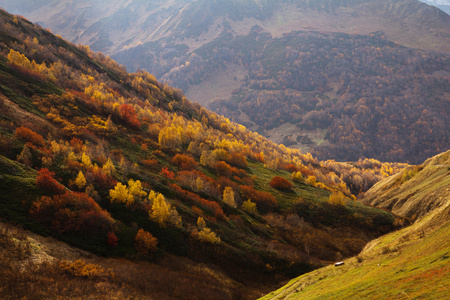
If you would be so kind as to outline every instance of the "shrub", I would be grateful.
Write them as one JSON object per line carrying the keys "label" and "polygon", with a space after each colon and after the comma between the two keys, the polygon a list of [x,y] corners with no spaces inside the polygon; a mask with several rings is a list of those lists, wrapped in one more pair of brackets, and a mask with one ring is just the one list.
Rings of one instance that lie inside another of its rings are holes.
{"label": "shrub", "polygon": [[199,231],[197,236],[200,241],[215,244],[219,244],[221,241],[220,237],[219,237],[209,228],[206,227]]}
{"label": "shrub", "polygon": [[154,170],[156,169],[158,165],[158,161],[154,159],[148,158],[150,159],[146,159],[142,161],[142,164],[149,168],[149,169]]}
{"label": "shrub", "polygon": [[141,228],[137,233],[135,239],[135,248],[137,252],[141,255],[147,255],[151,252],[155,252],[157,249],[158,240],[150,233],[146,231]]}
{"label": "shrub", "polygon": [[180,169],[185,170],[191,170],[195,169],[198,165],[198,162],[196,161],[190,156],[182,154],[177,154],[173,157],[172,162],[173,164],[177,165]]}
{"label": "shrub", "polygon": [[39,134],[26,127],[22,126],[17,128],[16,127],[15,134],[16,136],[32,143],[37,146],[43,146],[45,142],[42,136]]}
{"label": "shrub", "polygon": [[297,172],[298,170],[298,169],[295,164],[290,163],[292,164],[287,164],[282,166],[282,170],[283,169],[287,171],[293,173],[293,172]]}
{"label": "shrub", "polygon": [[286,179],[282,177],[278,176],[274,176],[270,182],[270,186],[273,188],[281,190],[288,190],[292,188],[292,183]]}
{"label": "shrub", "polygon": [[112,270],[105,271],[101,266],[94,264],[88,264],[80,260],[74,262],[62,261],[59,264],[59,268],[63,271],[73,276],[80,277],[86,277],[84,278],[93,277],[102,277],[106,276],[107,277],[112,276]]}
{"label": "shrub", "polygon": [[233,173],[232,169],[233,169],[230,165],[223,161],[218,161],[214,166],[214,168],[216,172],[219,176],[222,176],[231,177]]}
{"label": "shrub", "polygon": [[248,213],[255,214],[257,213],[256,204],[256,203],[251,202],[250,198],[249,200],[243,202],[241,209],[248,212]]}
{"label": "shrub", "polygon": [[234,152],[232,153],[230,153],[227,159],[227,162],[231,165],[239,168],[244,169],[248,167],[248,163],[244,155],[240,153]]}
{"label": "shrub", "polygon": [[291,175],[291,179],[295,182],[299,182],[299,183],[304,181],[304,178],[301,172],[293,172]]}
{"label": "shrub", "polygon": [[340,205],[344,206],[346,203],[346,198],[344,194],[342,192],[338,191],[339,192],[334,192],[329,196],[328,203],[332,204],[333,205]]}
{"label": "shrub", "polygon": [[59,233],[66,233],[80,235],[90,237],[97,237],[101,235],[106,236],[108,232],[112,231],[114,221],[108,212],[104,210],[90,197],[87,194],[68,191],[61,195],[56,195],[52,197],[45,196],[33,202],[32,206],[29,213],[41,223]]}
{"label": "shrub", "polygon": [[313,175],[307,177],[305,182],[310,185],[313,186],[315,186],[317,182],[317,180],[315,176]]}
{"label": "shrub", "polygon": [[161,171],[161,175],[168,179],[174,179],[175,174],[166,167],[163,167]]}
{"label": "shrub", "polygon": [[109,245],[114,247],[118,245],[119,238],[118,240],[118,238],[114,232],[108,232],[107,236],[107,240],[108,244]]}
{"label": "shrub", "polygon": [[126,104],[122,104],[119,108],[120,115],[127,125],[134,129],[138,130],[141,129],[141,125],[138,119],[137,118],[137,114],[135,109],[133,106]]}
{"label": "shrub", "polygon": [[36,183],[39,188],[44,190],[53,194],[60,194],[64,193],[65,189],[66,188],[52,177],[56,174],[55,173],[45,168],[42,168],[42,169],[38,171],[38,175],[36,179]]}
{"label": "shrub", "polygon": [[258,191],[252,186],[242,185],[241,187],[240,185],[241,197],[244,199],[249,199],[251,202],[256,203],[259,212],[265,213],[277,207],[278,205],[276,198],[274,196],[267,192]]}

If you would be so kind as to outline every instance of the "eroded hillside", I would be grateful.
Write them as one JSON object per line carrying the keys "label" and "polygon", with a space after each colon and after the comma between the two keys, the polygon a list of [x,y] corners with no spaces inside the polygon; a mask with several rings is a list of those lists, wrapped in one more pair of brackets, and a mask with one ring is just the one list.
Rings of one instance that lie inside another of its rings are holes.
{"label": "eroded hillside", "polygon": [[446,204],[450,196],[450,150],[427,160],[421,165],[408,167],[404,170],[395,176],[390,177],[378,183],[368,191],[362,201],[364,203],[388,209],[400,215],[410,218],[416,219],[426,215],[431,211]]}

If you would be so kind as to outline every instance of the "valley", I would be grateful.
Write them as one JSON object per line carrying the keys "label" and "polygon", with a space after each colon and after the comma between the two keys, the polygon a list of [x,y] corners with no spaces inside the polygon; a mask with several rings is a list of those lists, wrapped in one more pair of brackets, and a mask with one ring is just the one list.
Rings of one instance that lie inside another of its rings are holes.
{"label": "valley", "polygon": [[0,1],[0,34],[0,298],[143,299],[256,299],[445,298],[449,281],[450,129],[450,58],[449,53],[450,17],[438,9],[414,0],[221,1],[158,1]]}

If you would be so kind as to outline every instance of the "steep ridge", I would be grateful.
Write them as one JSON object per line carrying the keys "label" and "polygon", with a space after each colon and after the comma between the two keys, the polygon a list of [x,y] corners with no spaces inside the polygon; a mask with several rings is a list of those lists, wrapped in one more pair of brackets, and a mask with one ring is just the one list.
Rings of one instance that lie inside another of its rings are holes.
{"label": "steep ridge", "polygon": [[[360,204],[352,193],[362,193],[375,182],[402,169],[405,165],[362,159],[352,164],[344,164],[333,161],[320,162],[310,154],[279,145],[191,102],[180,91],[159,82],[147,72],[129,73],[109,57],[90,51],[88,47],[70,43],[21,17],[0,10],[0,221],[17,224],[42,235],[50,235],[71,245],[101,256],[158,263],[164,268],[165,257],[176,256],[175,262],[208,266],[201,273],[212,278],[206,284],[195,274],[177,277],[173,271],[164,272],[165,291],[177,286],[176,297],[190,299],[216,298],[219,293],[225,299],[252,298],[286,279],[359,252],[368,241],[402,226],[407,220],[387,211]],[[113,280],[114,274],[96,265],[76,261],[48,266],[57,282],[54,295],[68,297],[75,291],[78,297],[90,298],[89,289],[67,290],[66,279],[75,277],[75,282]],[[18,265],[2,260],[5,272],[1,273],[10,286],[36,276],[42,280],[39,266],[30,273]],[[28,248],[14,243],[3,257],[27,257]],[[133,285],[142,293],[151,293],[144,279]],[[34,295],[36,285],[20,289],[22,298]],[[1,298],[15,297],[15,289],[0,288]],[[8,249],[8,237],[1,247]],[[127,277],[123,286],[127,286],[132,279]],[[150,297],[159,298],[157,289]],[[178,272],[186,274],[182,265]]]}
{"label": "steep ridge", "polygon": [[[339,267],[331,266],[317,270],[293,280],[284,287],[262,298],[263,299],[337,299],[370,298],[385,299],[389,298],[402,299],[418,298],[423,299],[444,299],[448,297],[448,286],[450,282],[450,187],[449,183],[450,177],[448,165],[442,170],[441,164],[448,164],[449,152],[431,158],[424,163],[423,168],[417,175],[423,172],[422,182],[416,179],[416,183],[420,186],[402,206],[407,207],[414,207],[418,209],[418,219],[413,225],[370,242],[358,256],[344,261],[344,265]],[[391,192],[392,197],[405,192],[404,187],[391,185],[395,176],[383,182],[369,192],[375,198],[375,190],[381,191],[380,197],[384,198],[382,186]],[[428,196],[429,190],[428,185],[440,190],[431,201]],[[410,209],[398,210],[411,214]],[[424,201],[424,206],[417,205],[419,201]],[[421,199],[413,196],[421,193]],[[436,182],[436,176],[440,178],[440,182]],[[440,189],[437,185],[445,186]]]}
{"label": "steep ridge", "polygon": [[443,11],[450,15],[450,2],[445,0],[421,0],[421,2],[423,2],[433,6],[437,7]]}
{"label": "steep ridge", "polygon": [[416,219],[426,215],[431,211],[447,203],[450,192],[450,150],[427,160],[421,165],[409,167],[396,175],[379,182],[368,191],[362,201],[364,203],[388,209],[397,214],[410,218]]}

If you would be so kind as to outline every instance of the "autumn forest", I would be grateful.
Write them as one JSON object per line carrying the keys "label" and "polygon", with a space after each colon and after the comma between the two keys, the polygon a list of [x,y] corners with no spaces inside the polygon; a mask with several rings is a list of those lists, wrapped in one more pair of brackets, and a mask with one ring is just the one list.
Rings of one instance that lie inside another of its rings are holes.
{"label": "autumn forest", "polygon": [[[205,266],[227,277],[228,281],[212,276],[208,285],[197,274],[177,266],[177,275],[168,279],[151,279],[157,291],[157,280],[183,288],[170,287],[177,299],[249,299],[261,294],[263,283],[278,285],[285,280],[358,253],[372,239],[410,224],[414,220],[356,201],[379,180],[402,171],[408,164],[393,161],[416,161],[449,145],[447,107],[434,100],[450,93],[446,72],[450,72],[448,57],[412,50],[392,44],[379,34],[364,37],[334,34],[296,32],[274,40],[256,28],[245,39],[251,39],[255,48],[241,54],[217,45],[211,53],[222,53],[217,58],[203,52],[193,53],[189,66],[167,78],[183,87],[182,79],[206,76],[202,68],[238,60],[252,70],[245,86],[235,91],[232,99],[218,99],[210,106],[227,118],[188,100],[181,90],[159,81],[147,71],[130,72],[109,57],[86,46],[70,43],[22,17],[0,11],[0,221],[11,223],[44,236],[52,237],[101,257],[122,259],[137,268],[154,263],[165,272],[174,268],[168,261],[173,257]],[[137,278],[128,281],[117,269],[109,269],[101,263],[56,261],[24,271],[12,261],[31,255],[26,242],[16,246],[13,259],[2,252],[13,244],[7,232],[2,231],[0,247],[0,277],[6,288],[0,288],[0,296],[47,298],[50,294],[82,299],[89,283],[107,285],[129,298],[145,298],[150,289]],[[327,131],[328,146],[316,146],[312,154],[288,146],[299,142],[292,137],[282,146],[228,119],[237,117],[243,111],[261,128],[270,129],[283,121],[305,129],[319,128]],[[46,272],[55,283],[55,290],[38,290],[26,283],[32,278],[46,287],[41,272]],[[311,71],[301,74],[292,69],[278,69],[282,63]],[[69,295],[64,285],[76,282],[79,288],[73,288]],[[406,68],[417,68],[417,75],[409,76]],[[191,289],[187,296],[182,289]]]}

